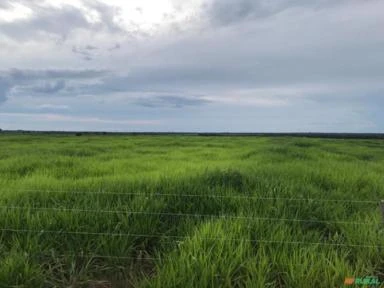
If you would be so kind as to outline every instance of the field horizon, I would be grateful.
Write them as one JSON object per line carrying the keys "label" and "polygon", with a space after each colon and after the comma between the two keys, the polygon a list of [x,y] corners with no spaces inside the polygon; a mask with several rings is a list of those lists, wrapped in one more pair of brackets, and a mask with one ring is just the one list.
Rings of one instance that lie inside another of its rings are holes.
{"label": "field horizon", "polygon": [[359,132],[190,132],[186,131],[182,132],[162,131],[144,131],[140,132],[118,131],[94,131],[80,130],[76,131],[70,130],[21,130],[23,129],[15,130],[4,130],[0,129],[0,134],[19,135],[17,134],[27,135],[31,134],[44,135],[68,135],[81,136],[85,135],[90,136],[94,135],[97,136],[104,135],[149,136],[220,136],[257,137],[288,137],[311,138],[317,138],[351,139],[384,139],[384,133],[378,132],[369,132],[365,133]]}

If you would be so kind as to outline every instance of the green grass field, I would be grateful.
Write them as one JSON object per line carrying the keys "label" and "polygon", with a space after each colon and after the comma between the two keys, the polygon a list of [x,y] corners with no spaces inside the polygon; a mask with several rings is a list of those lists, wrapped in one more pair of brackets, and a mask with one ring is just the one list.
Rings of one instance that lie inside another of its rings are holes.
{"label": "green grass field", "polygon": [[379,200],[384,198],[384,140],[343,140],[275,137],[119,136],[93,136],[0,134],[0,287],[250,287],[343,287],[345,277],[377,276],[384,281],[384,226],[379,207]]}

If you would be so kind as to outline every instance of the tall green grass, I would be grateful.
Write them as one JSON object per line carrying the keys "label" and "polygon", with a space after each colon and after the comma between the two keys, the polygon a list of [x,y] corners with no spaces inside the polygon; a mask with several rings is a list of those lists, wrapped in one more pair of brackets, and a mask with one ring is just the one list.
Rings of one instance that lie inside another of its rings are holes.
{"label": "tall green grass", "polygon": [[384,281],[384,224],[380,216],[378,201],[384,198],[384,142],[380,140],[344,140],[288,138],[165,136],[123,136],[13,135],[1,134],[0,139],[0,262],[0,287],[342,287],[345,277],[379,276]]}

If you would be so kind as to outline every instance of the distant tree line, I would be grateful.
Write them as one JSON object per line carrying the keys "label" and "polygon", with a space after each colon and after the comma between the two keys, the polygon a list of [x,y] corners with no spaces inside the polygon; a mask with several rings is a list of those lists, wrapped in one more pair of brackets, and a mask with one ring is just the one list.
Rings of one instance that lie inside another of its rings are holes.
{"label": "distant tree line", "polygon": [[6,133],[29,134],[57,134],[81,136],[86,135],[123,135],[131,136],[157,135],[159,136],[164,135],[169,135],[202,136],[208,136],[213,137],[226,136],[230,137],[231,136],[264,137],[300,137],[323,138],[350,139],[384,139],[384,133],[235,133],[223,132],[213,133],[175,132],[109,132],[105,132],[71,131],[39,131],[17,130],[4,130],[0,129],[0,132]]}

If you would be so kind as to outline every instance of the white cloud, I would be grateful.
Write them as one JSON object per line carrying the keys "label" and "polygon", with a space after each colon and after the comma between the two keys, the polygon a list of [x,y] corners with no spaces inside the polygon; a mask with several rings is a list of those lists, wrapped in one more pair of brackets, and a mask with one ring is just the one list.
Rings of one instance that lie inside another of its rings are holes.
{"label": "white cloud", "polygon": [[150,33],[155,33],[173,23],[181,23],[194,17],[198,14],[202,2],[201,0],[189,1],[182,1],[185,3],[180,3],[181,1],[176,2],[171,0],[132,0],[128,1],[122,0],[101,0],[102,3],[118,7],[119,9],[114,18],[115,23],[118,24],[127,31],[133,31],[138,30]]}
{"label": "white cloud", "polygon": [[32,16],[33,12],[30,8],[24,5],[17,3],[12,3],[6,8],[1,8],[1,5],[0,8],[0,24],[3,22],[13,22],[18,21],[29,18]]}

